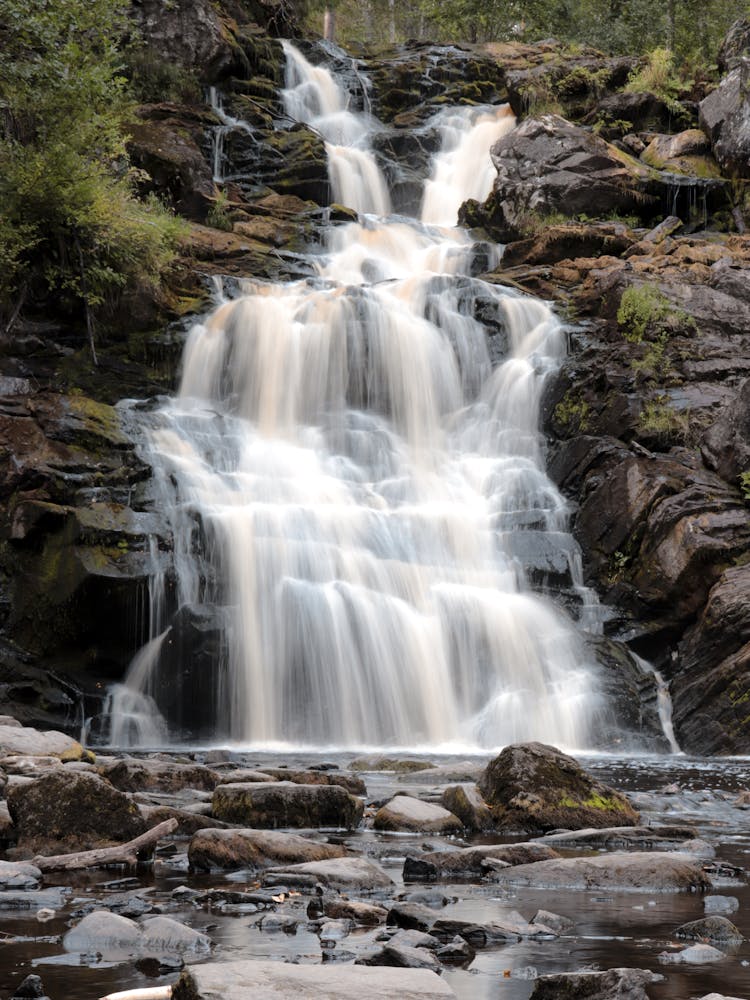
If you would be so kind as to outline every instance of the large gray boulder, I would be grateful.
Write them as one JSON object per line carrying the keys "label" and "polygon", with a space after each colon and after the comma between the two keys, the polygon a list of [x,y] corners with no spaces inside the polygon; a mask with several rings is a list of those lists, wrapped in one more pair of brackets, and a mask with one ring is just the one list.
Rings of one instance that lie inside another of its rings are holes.
{"label": "large gray boulder", "polygon": [[456,816],[442,807],[407,795],[397,795],[385,805],[379,809],[374,818],[373,823],[375,829],[386,831],[399,831],[422,832],[440,834],[455,833],[463,831],[463,824]]}
{"label": "large gray boulder", "polygon": [[699,104],[699,120],[701,126],[710,140],[715,158],[724,173],[730,176],[742,178],[750,178],[750,102],[748,98],[748,75],[750,71],[750,63],[744,62],[724,76],[717,88]]}
{"label": "large gray boulder", "polygon": [[456,997],[450,987],[434,972],[422,969],[372,968],[364,966],[293,965],[280,962],[247,960],[190,966],[184,969],[173,990],[172,1000],[319,1000],[324,997],[328,1000],[392,1000],[395,996],[401,1000],[444,1000]]}
{"label": "large gray boulder", "polygon": [[350,829],[359,826],[364,810],[363,802],[338,785],[310,785],[279,781],[271,783],[243,783],[218,785],[213,795],[212,810],[214,816],[223,821],[258,828],[294,827],[298,828],[329,827]]}
{"label": "large gray boulder", "polygon": [[95,954],[114,958],[124,955],[179,955],[188,953],[204,955],[210,953],[211,943],[207,936],[169,917],[163,916],[150,917],[139,923],[120,915],[103,910],[94,910],[86,916],[63,937],[63,945],[66,951],[88,955]]}
{"label": "large gray boulder", "polygon": [[594,779],[571,757],[550,746],[538,743],[508,745],[487,767],[478,783],[480,791],[492,811],[496,826],[501,829],[531,833],[544,833],[558,828],[573,829],[636,825],[640,817],[624,795]]}
{"label": "large gray boulder", "polygon": [[198,832],[193,836],[188,849],[188,857],[191,868],[203,870],[244,868],[257,869],[284,863],[294,864],[343,857],[347,852],[341,845],[325,844],[301,836],[276,831],[244,829],[216,829],[210,828]]}

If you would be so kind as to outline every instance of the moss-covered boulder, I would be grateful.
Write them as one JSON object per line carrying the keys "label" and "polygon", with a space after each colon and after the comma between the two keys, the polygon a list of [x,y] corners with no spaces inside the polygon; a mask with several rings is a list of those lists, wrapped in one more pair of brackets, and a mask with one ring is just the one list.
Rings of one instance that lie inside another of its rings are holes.
{"label": "moss-covered boulder", "polygon": [[243,783],[218,785],[213,793],[212,810],[214,817],[223,821],[263,829],[284,827],[301,828],[330,827],[352,829],[360,824],[364,809],[362,801],[338,785],[308,785],[279,781],[268,783]]}
{"label": "moss-covered boulder", "polygon": [[487,767],[478,784],[499,829],[529,833],[542,833],[558,828],[579,829],[592,827],[599,828],[612,825],[631,826],[639,822],[639,815],[624,795],[592,778],[574,759],[553,747],[538,743],[526,743],[508,746]]}

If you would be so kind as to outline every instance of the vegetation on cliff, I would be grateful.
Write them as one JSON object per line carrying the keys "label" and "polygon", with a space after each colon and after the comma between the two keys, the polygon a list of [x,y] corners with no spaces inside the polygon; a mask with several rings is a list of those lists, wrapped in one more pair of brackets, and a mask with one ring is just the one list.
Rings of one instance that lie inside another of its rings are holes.
{"label": "vegetation on cliff", "polygon": [[134,177],[125,150],[125,123],[130,104],[121,71],[121,42],[127,29],[125,6],[120,0],[68,0],[63,4],[49,4],[41,0],[4,0],[0,22],[0,45],[4,54],[0,67],[0,328],[8,336],[26,302],[51,301],[59,312],[79,311],[85,318],[93,351],[93,313],[128,283],[156,281],[170,260],[179,225],[157,200],[139,201],[133,194]]}

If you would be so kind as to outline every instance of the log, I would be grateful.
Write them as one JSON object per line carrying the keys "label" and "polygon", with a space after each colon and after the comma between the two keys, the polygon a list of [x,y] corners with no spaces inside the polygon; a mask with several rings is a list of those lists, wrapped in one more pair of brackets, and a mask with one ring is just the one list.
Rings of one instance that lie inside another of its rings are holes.
{"label": "log", "polygon": [[48,871],[75,870],[119,863],[134,866],[139,862],[138,854],[145,848],[154,846],[158,840],[172,833],[179,826],[176,818],[170,818],[128,842],[110,847],[53,856],[37,856],[30,862],[44,872]]}
{"label": "log", "polygon": [[109,994],[103,997],[99,1000],[169,1000],[172,995],[172,986],[159,986],[146,988],[127,990]]}

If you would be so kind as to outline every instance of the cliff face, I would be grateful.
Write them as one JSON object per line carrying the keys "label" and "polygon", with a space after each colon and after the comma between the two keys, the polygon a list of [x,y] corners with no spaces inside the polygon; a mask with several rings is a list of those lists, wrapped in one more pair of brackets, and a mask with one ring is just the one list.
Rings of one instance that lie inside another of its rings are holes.
{"label": "cliff face", "polygon": [[[574,529],[583,550],[588,578],[613,610],[598,652],[613,673],[623,705],[642,688],[618,650],[620,641],[654,662],[671,679],[678,737],[689,751],[746,752],[750,620],[745,559],[750,533],[744,474],[749,469],[750,243],[742,234],[744,205],[729,180],[750,174],[741,144],[747,101],[731,84],[738,67],[727,64],[727,81],[699,107],[685,100],[678,116],[656,95],[622,91],[634,62],[542,43],[464,48],[408,46],[363,62],[371,90],[339,52],[325,53],[350,75],[353,100],[370,105],[384,125],[374,147],[387,168],[396,206],[407,207],[420,195],[416,177],[439,142],[429,118],[444,104],[510,101],[524,123],[492,150],[499,180],[485,205],[465,204],[461,218],[489,238],[509,243],[501,266],[489,277],[555,300],[571,323],[571,355],[547,392],[546,417],[552,474],[575,506]],[[171,538],[150,491],[150,469],[139,459],[118,399],[154,397],[174,386],[186,319],[206,305],[211,275],[299,277],[312,270],[302,251],[317,240],[323,219],[351,219],[347,206],[331,206],[324,145],[315,130],[286,119],[277,93],[284,82],[281,37],[298,35],[283,3],[195,0],[170,6],[145,0],[132,6],[145,46],[134,73],[145,98],[132,123],[130,150],[144,193],[154,191],[190,220],[181,258],[161,294],[135,293],[110,316],[97,370],[91,370],[76,325],[40,315],[20,326],[4,351],[0,396],[0,679],[10,711],[24,722],[73,726],[98,713],[105,684],[120,678],[147,633],[146,581],[156,565],[168,569]],[[164,61],[177,68],[167,80],[157,71]],[[202,100],[212,85],[221,89],[221,99]],[[303,41],[313,61],[324,53]]]}

